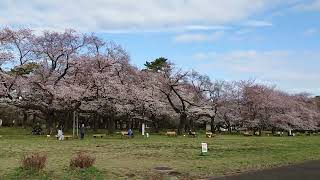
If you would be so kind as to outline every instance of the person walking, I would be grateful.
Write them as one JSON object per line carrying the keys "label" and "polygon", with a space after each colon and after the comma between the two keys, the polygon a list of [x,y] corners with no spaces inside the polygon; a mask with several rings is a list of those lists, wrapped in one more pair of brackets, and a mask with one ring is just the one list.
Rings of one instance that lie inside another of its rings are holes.
{"label": "person walking", "polygon": [[83,141],[85,133],[85,128],[83,123],[80,128],[80,137]]}

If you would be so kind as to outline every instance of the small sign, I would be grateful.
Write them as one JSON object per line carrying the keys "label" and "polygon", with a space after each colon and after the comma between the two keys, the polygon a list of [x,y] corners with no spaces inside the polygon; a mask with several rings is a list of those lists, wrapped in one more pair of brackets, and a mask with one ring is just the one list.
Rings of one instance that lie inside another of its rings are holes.
{"label": "small sign", "polygon": [[146,124],[142,123],[142,136],[146,135],[145,134],[145,125]]}
{"label": "small sign", "polygon": [[209,152],[208,151],[207,143],[201,143],[202,148],[201,151],[201,155],[205,155]]}

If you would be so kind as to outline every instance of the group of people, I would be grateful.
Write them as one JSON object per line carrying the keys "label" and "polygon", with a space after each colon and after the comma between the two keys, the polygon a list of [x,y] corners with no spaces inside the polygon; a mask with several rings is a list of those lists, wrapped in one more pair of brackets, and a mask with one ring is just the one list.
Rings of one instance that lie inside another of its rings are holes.
{"label": "group of people", "polygon": [[[60,127],[62,128],[58,129],[58,133],[57,136],[58,140],[64,140],[64,135],[62,129],[64,128]],[[80,128],[80,139],[82,139],[83,141],[85,134],[85,127],[83,123]],[[134,134],[131,128],[129,128],[128,131],[128,137],[133,138],[134,136]]]}
{"label": "group of people", "polygon": [[[64,140],[64,135],[62,129],[64,128],[60,127],[62,128],[58,129],[58,135],[57,133],[58,140]],[[85,133],[85,127],[83,123],[80,128],[80,139],[84,139]]]}

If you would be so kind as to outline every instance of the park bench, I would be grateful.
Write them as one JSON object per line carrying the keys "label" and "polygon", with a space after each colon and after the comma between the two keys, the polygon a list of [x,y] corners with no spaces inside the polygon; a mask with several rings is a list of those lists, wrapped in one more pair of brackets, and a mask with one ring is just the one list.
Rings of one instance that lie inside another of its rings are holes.
{"label": "park bench", "polygon": [[253,135],[249,132],[247,131],[242,134],[245,136],[251,136]]}
{"label": "park bench", "polygon": [[279,132],[276,133],[272,135],[274,136],[278,136],[279,137],[283,135],[283,133]]}
{"label": "park bench", "polygon": [[71,135],[64,135],[64,139],[67,140],[72,139],[74,137]]}
{"label": "park bench", "polygon": [[105,137],[105,134],[93,134],[93,138],[97,138],[97,137],[101,138]]}
{"label": "park bench", "polygon": [[209,138],[213,137],[213,133],[211,132],[206,132],[206,137]]}
{"label": "park bench", "polygon": [[[71,139],[74,137],[71,135],[64,135],[64,139],[66,140]],[[59,139],[59,136],[57,135],[55,135],[56,139]],[[48,139],[50,136],[47,135]]]}
{"label": "park bench", "polygon": [[166,135],[169,137],[170,136],[174,137],[178,135],[177,134],[175,131],[169,131],[165,133],[167,134]]}
{"label": "park bench", "polygon": [[128,132],[126,131],[122,131],[121,132],[120,131],[121,137],[129,137],[128,134]]}

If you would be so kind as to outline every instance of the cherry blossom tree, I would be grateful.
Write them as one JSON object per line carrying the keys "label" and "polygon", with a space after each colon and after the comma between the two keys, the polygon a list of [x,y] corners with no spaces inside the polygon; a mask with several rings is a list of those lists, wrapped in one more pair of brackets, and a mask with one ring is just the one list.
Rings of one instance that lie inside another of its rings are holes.
{"label": "cherry blossom tree", "polygon": [[151,123],[155,130],[165,127],[169,127],[177,122],[178,126],[178,133],[192,129],[195,121],[200,117],[208,117],[213,132],[219,127],[231,129],[247,128],[255,131],[270,130],[318,130],[320,123],[319,106],[316,99],[312,98],[307,94],[291,94],[278,90],[274,87],[255,83],[251,81],[213,81],[208,77],[193,71],[183,71],[177,68],[165,58],[159,58],[151,62],[145,62],[146,69],[140,69],[130,64],[130,58],[127,52],[118,44],[106,41],[93,34],[81,34],[71,30],[60,32],[45,31],[41,34],[34,34],[32,30],[26,29],[15,30],[7,28],[0,30],[0,99],[6,103],[19,107],[21,112],[36,112],[42,116],[48,127],[48,133],[52,132],[54,125],[63,125],[69,128],[74,111],[89,113],[93,116],[92,124],[94,128],[106,127],[111,134],[115,129],[117,124],[125,124],[132,127],[138,127],[144,122]]}

